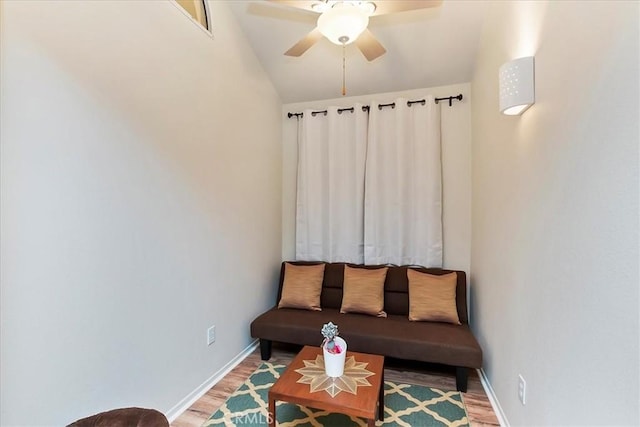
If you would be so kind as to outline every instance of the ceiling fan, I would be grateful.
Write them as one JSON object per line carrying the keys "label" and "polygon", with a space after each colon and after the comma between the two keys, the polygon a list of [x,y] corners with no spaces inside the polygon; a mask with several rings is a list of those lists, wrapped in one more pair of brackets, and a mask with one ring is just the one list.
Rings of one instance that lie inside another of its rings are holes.
{"label": "ceiling fan", "polygon": [[369,62],[386,53],[386,49],[382,45],[367,28],[370,17],[400,12],[434,7],[441,4],[443,0],[415,0],[347,1],[317,0],[267,0],[296,8],[314,12],[319,14],[316,27],[287,51],[284,55],[299,57],[324,36],[335,44],[344,46],[354,42]]}

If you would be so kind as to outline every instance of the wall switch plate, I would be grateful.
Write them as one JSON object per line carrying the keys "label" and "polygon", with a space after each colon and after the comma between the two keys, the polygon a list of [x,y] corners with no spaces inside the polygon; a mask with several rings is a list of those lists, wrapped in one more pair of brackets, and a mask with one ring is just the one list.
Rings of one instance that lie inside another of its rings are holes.
{"label": "wall switch plate", "polygon": [[214,325],[207,329],[207,345],[210,345],[215,342],[215,325]]}
{"label": "wall switch plate", "polygon": [[522,375],[519,375],[518,378],[519,379],[518,384],[518,395],[520,402],[521,400],[522,405],[525,405],[526,399],[526,382]]}

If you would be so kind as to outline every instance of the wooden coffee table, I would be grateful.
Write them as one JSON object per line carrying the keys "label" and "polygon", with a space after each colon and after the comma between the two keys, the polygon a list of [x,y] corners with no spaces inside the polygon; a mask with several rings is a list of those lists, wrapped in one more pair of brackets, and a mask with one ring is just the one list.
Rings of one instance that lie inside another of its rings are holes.
{"label": "wooden coffee table", "polygon": [[269,426],[276,426],[276,401],[278,400],[313,408],[334,412],[367,419],[369,426],[375,426],[376,414],[381,421],[384,417],[384,356],[352,352],[348,351],[346,357],[354,356],[356,362],[366,362],[366,370],[373,374],[366,378],[371,386],[357,386],[355,395],[348,391],[341,391],[334,396],[324,390],[312,392],[310,384],[297,382],[304,376],[296,371],[306,366],[304,361],[312,361],[322,354],[322,348],[305,346],[271,388],[268,393],[269,419]]}

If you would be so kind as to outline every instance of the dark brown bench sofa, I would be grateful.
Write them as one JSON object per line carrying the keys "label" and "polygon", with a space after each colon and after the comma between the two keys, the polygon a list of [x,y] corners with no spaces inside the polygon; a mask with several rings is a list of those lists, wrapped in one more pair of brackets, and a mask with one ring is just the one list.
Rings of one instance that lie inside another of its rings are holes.
{"label": "dark brown bench sofa", "polygon": [[[424,321],[417,322],[408,320],[409,304],[407,266],[389,266],[384,286],[384,309],[389,317],[382,318],[361,314],[340,314],[345,263],[326,263],[322,285],[321,302],[322,311],[314,311],[275,307],[257,317],[251,324],[251,336],[260,339],[261,356],[264,361],[271,357],[271,345],[273,341],[302,345],[320,346],[322,339],[320,332],[322,325],[330,321],[339,326],[340,335],[347,341],[349,351],[377,354],[400,359],[451,365],[456,367],[456,383],[458,391],[467,391],[468,368],[480,368],[482,364],[482,351],[468,325],[465,271],[455,271],[457,277],[456,300],[458,315],[461,325]],[[410,267],[418,271],[435,275],[450,274],[453,270],[431,269]],[[285,263],[282,263],[280,282],[276,303],[280,300],[284,278]],[[290,262],[299,265],[319,264],[317,262]],[[353,267],[368,268],[379,268],[383,266],[360,266],[348,264]]]}

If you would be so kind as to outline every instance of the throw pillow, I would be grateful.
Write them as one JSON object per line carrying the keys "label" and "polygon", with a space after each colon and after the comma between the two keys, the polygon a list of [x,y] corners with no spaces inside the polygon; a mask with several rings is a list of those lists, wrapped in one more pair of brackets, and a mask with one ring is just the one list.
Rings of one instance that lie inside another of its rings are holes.
{"label": "throw pillow", "polygon": [[433,275],[408,269],[407,273],[409,284],[409,321],[433,321],[457,324],[461,324],[459,320],[456,303],[456,296],[457,274],[454,272],[442,275]]}
{"label": "throw pillow", "polygon": [[343,287],[343,295],[340,313],[360,313],[372,315],[379,317],[387,317],[387,313],[383,311],[384,305],[384,285],[388,268],[387,267],[374,269],[354,268],[345,265]]}
{"label": "throw pillow", "polygon": [[285,268],[282,292],[278,308],[294,308],[321,311],[320,302],[325,264],[309,265],[296,265],[285,262]]}

